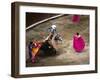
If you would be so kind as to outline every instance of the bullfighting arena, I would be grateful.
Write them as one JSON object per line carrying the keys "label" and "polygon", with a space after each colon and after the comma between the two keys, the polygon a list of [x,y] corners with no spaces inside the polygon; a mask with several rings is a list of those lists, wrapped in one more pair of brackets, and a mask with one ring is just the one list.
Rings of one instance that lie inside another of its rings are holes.
{"label": "bullfighting arena", "polygon": [[[71,20],[72,15],[62,15],[62,16],[49,20],[42,22],[34,27],[31,27],[29,30],[27,26],[26,33],[26,67],[45,66],[50,66],[67,65],[80,65],[89,64],[89,16],[83,15],[80,16],[80,22],[76,24],[74,24]],[[34,38],[35,39],[39,41],[43,40],[44,39],[48,36],[48,32],[47,30],[52,24],[53,22],[57,27],[57,31],[61,36],[62,37],[62,41],[58,43],[57,50],[57,51],[56,55],[42,56],[37,56],[35,63],[32,63],[29,58],[28,47],[29,42]],[[74,50],[73,47],[73,37],[76,32],[79,32],[83,37],[85,41],[85,47],[83,51],[79,53]],[[27,25],[28,27],[28,24],[26,20]],[[33,24],[34,25],[35,21]]]}

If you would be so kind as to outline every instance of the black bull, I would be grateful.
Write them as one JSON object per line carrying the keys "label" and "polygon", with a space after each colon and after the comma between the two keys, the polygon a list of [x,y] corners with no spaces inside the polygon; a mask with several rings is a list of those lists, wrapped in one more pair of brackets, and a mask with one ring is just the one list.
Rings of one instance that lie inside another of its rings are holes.
{"label": "black bull", "polygon": [[[53,44],[51,44],[49,40],[45,40],[47,41],[43,42],[41,47],[38,52],[38,56],[51,56],[56,55],[57,51],[56,50],[53,46]],[[58,33],[55,37],[54,41],[57,42],[58,41],[62,41],[62,39],[60,35]]]}

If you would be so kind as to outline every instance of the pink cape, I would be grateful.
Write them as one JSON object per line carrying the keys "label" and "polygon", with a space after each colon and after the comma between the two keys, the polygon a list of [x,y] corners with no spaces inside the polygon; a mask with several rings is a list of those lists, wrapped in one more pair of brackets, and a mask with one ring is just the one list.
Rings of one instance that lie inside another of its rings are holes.
{"label": "pink cape", "polygon": [[74,48],[76,52],[82,52],[85,46],[85,43],[81,35],[80,37],[74,36],[73,39],[74,37],[73,42],[73,48]]}
{"label": "pink cape", "polygon": [[73,15],[72,18],[72,22],[75,23],[79,23],[80,21],[80,16],[78,15]]}

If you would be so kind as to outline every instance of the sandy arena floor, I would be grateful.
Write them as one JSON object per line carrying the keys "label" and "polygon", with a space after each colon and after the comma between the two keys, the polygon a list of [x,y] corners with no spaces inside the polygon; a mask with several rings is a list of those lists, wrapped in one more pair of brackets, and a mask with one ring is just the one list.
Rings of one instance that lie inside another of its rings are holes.
{"label": "sandy arena floor", "polygon": [[[26,64],[27,67],[42,66],[49,66],[64,65],[78,65],[89,64],[89,17],[87,16],[81,16],[81,20],[79,24],[73,24],[71,21],[71,16],[65,16],[52,20],[46,22],[37,26],[36,27],[36,28],[31,29],[26,32],[26,61],[27,59]],[[40,40],[42,39],[48,35],[47,30],[52,24],[50,23],[55,22],[56,26],[57,26],[57,30],[62,36],[63,40],[59,45],[58,54],[54,56],[44,57],[42,57],[38,58],[34,64],[30,62],[31,61],[27,58],[29,57],[28,55],[28,51],[27,46],[30,40],[32,40],[34,38],[38,39],[36,40]],[[86,44],[84,51],[80,53],[75,52],[72,46],[72,42],[73,36],[76,32],[78,32],[84,37]],[[40,36],[40,32],[44,32],[45,36],[43,37],[44,36]]]}

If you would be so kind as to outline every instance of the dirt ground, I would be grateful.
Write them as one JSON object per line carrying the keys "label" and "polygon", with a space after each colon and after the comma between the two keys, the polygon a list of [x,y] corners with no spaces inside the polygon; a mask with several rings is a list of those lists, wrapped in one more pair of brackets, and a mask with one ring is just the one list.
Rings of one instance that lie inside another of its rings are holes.
{"label": "dirt ground", "polygon": [[[73,24],[71,20],[71,15],[67,16],[66,14],[65,16],[48,21],[39,25],[34,28],[30,29],[31,30],[26,31],[26,66],[28,67],[43,66],[49,66],[64,65],[78,65],[89,64],[89,16],[82,16],[81,14],[81,18],[80,23],[76,24]],[[53,22],[57,27],[57,32],[60,33],[63,39],[63,41],[59,43],[59,47],[57,51],[58,52],[57,55],[54,56],[42,57],[37,58],[36,62],[35,63],[31,63],[29,59],[28,60],[29,56],[28,53],[28,49],[27,47],[29,42],[34,38],[38,40],[43,40],[48,34],[47,30],[52,24]],[[84,51],[80,53],[75,52],[72,45],[73,45],[72,41],[73,39],[73,35],[77,32],[78,32],[84,37],[86,44]],[[42,36],[40,35],[42,31],[43,33],[44,31],[44,35]]]}

